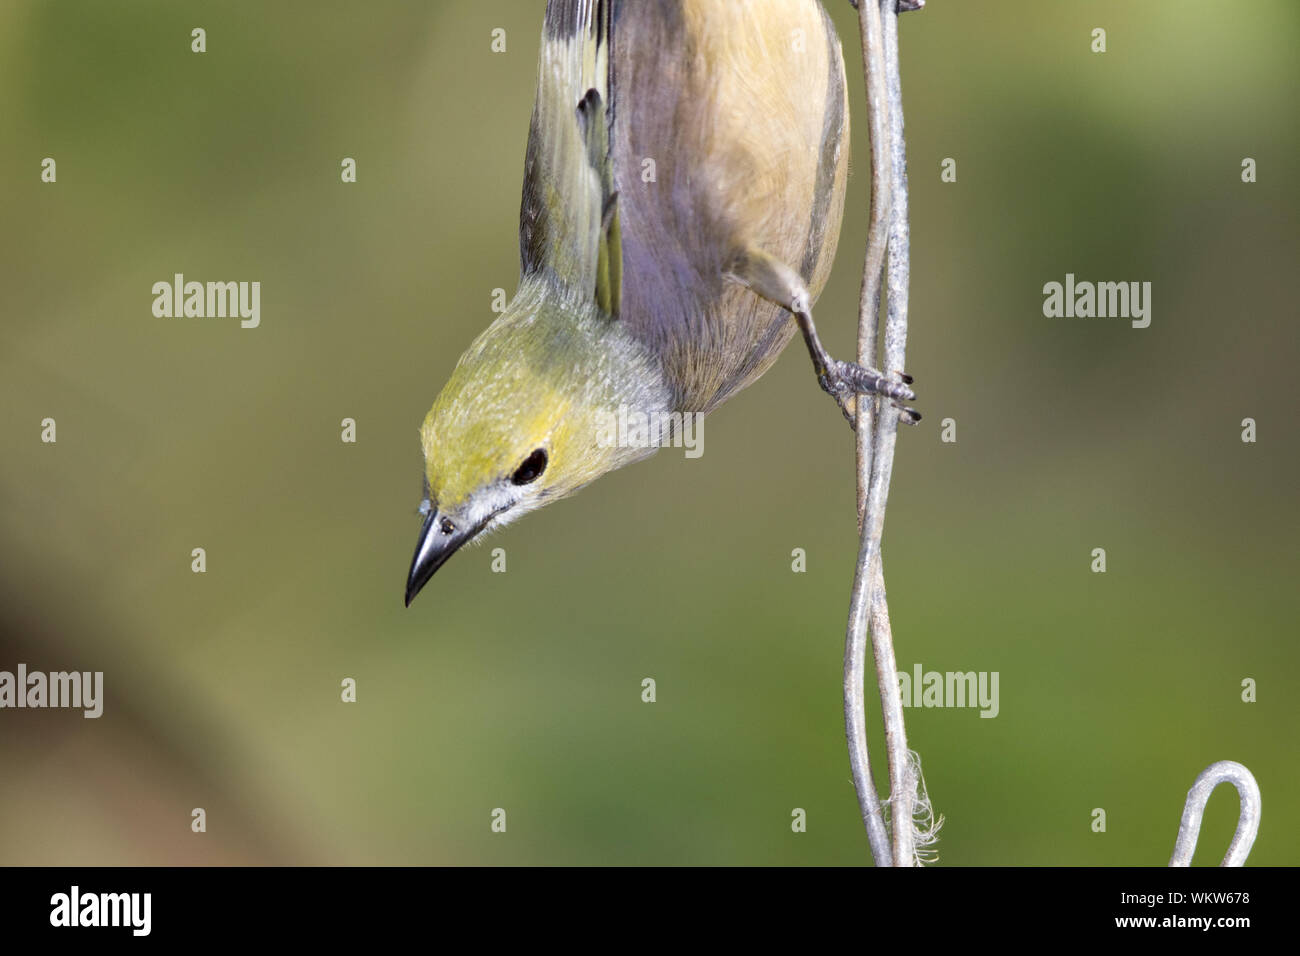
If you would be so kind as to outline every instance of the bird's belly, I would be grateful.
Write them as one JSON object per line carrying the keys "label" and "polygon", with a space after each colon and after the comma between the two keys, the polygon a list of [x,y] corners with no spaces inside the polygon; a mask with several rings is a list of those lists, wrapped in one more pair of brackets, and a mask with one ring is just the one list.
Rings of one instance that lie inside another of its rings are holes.
{"label": "bird's belly", "polygon": [[623,284],[621,322],[656,354],[683,410],[709,410],[754,380],[770,367],[797,329],[790,313],[729,279],[728,269],[743,249],[756,246],[800,272],[814,298],[826,284],[838,237],[847,175],[849,130],[842,56],[833,28],[816,0],[678,0],[665,3],[621,3],[615,20],[613,158],[622,232]]}

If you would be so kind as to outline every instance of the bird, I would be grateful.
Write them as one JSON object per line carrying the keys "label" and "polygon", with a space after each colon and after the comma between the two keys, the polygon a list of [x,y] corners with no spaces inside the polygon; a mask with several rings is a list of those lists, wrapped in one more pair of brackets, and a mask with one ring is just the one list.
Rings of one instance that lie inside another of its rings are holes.
{"label": "bird", "polygon": [[840,231],[848,172],[850,128],[843,55],[832,21],[818,0],[551,0],[544,13],[536,93],[526,149],[519,226],[520,275],[517,290],[503,312],[469,345],[419,427],[424,473],[420,533],[404,587],[407,606],[451,555],[466,544],[655,451],[653,444],[601,440],[602,422],[619,407],[653,415],[707,414],[761,376],[800,332],[819,381],[851,421],[857,395],[877,395],[896,404],[914,399],[910,379],[831,358],[819,339],[810,309],[828,279]]}

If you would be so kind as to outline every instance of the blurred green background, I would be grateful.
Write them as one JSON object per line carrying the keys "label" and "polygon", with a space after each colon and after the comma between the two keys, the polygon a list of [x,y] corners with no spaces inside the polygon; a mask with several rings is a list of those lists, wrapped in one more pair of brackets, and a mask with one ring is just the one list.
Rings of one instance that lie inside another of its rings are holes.
{"label": "blurred green background", "polygon": [[[840,691],[843,632],[856,548],[852,438],[795,346],[762,381],[708,418],[702,459],[669,449],[453,558],[408,611],[401,606],[421,484],[417,426],[461,351],[489,320],[492,289],[515,287],[519,194],[542,11],[541,2],[58,3],[6,0],[0,7],[0,449],[0,668],[104,670],[108,702],[99,721],[68,711],[0,711],[0,863],[858,864],[869,860],[844,751]],[[901,669],[999,671],[1001,711],[908,710],[908,730],[944,824],[941,864],[1165,864],[1191,780],[1218,758],[1247,763],[1263,787],[1263,822],[1251,863],[1296,864],[1299,801],[1295,398],[1300,5],[1290,2],[933,3],[901,24],[913,212],[912,332],[908,357],[926,421],[900,436],[886,535],[886,572]],[[854,97],[854,169],[836,269],[816,313],[833,354],[851,354],[869,186],[858,33],[848,0],[833,2]],[[197,280],[260,280],[262,324],[153,317],[151,285],[178,272]],[[1042,285],[1065,276],[1153,283],[1153,323],[1044,318]],[[1236,822],[1236,799],[1223,789],[1212,799],[1196,862],[1218,862]],[[342,157],[358,160],[358,183],[340,183]],[[191,808],[207,809],[208,833],[190,833]],[[490,572],[492,547],[507,549],[508,573]],[[340,703],[342,678],[358,681],[358,703]],[[1090,52],[1092,28],[1107,29],[1108,53]],[[1258,443],[1239,440],[1244,416],[1258,420]],[[207,29],[207,53],[189,52],[193,27]],[[1094,547],[1107,549],[1108,573],[1089,572]],[[42,418],[57,419],[57,444],[40,442]],[[1258,183],[1241,183],[1242,158],[1258,161]],[[357,420],[358,443],[340,442],[342,418]],[[1258,680],[1258,703],[1241,703],[1242,679]],[[940,182],[942,158],[957,159],[957,183]],[[39,181],[45,156],[57,159],[57,184]],[[193,547],[207,549],[207,573],[190,572]],[[807,573],[791,573],[791,549],[807,550]],[[657,680],[657,703],[641,703],[642,678]],[[794,807],[808,811],[807,833],[790,832]],[[489,830],[496,807],[508,811],[506,834]],[[1107,810],[1107,833],[1089,829],[1095,807]],[[506,29],[506,53],[489,50],[495,27]],[[938,438],[950,416],[959,441]]]}

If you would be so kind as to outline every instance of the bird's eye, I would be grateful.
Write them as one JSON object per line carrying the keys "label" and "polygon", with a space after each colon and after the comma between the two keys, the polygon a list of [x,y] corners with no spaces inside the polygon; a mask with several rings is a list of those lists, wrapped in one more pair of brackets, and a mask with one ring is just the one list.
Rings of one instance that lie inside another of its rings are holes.
{"label": "bird's eye", "polygon": [[512,475],[511,480],[514,485],[526,485],[536,480],[544,471],[548,462],[548,456],[544,449],[538,448],[530,454]]}

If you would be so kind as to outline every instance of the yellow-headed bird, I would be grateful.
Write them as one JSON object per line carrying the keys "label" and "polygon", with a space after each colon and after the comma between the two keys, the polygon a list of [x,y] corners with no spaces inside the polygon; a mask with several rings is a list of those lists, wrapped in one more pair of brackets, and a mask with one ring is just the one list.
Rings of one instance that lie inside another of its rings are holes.
{"label": "yellow-headed bird", "polygon": [[603,423],[621,407],[649,416],[710,411],[765,372],[799,328],[821,383],[848,415],[856,393],[877,393],[897,401],[914,397],[903,381],[829,357],[817,338],[810,311],[830,272],[841,223],[848,162],[849,127],[843,57],[833,24],[816,0],[549,0],[543,28],[538,85],[527,148],[520,225],[521,277],[510,306],[465,352],[420,428],[426,479],[424,522],[405,588],[407,605],[442,563],[464,543],[654,451],[649,445],[602,440]]}

